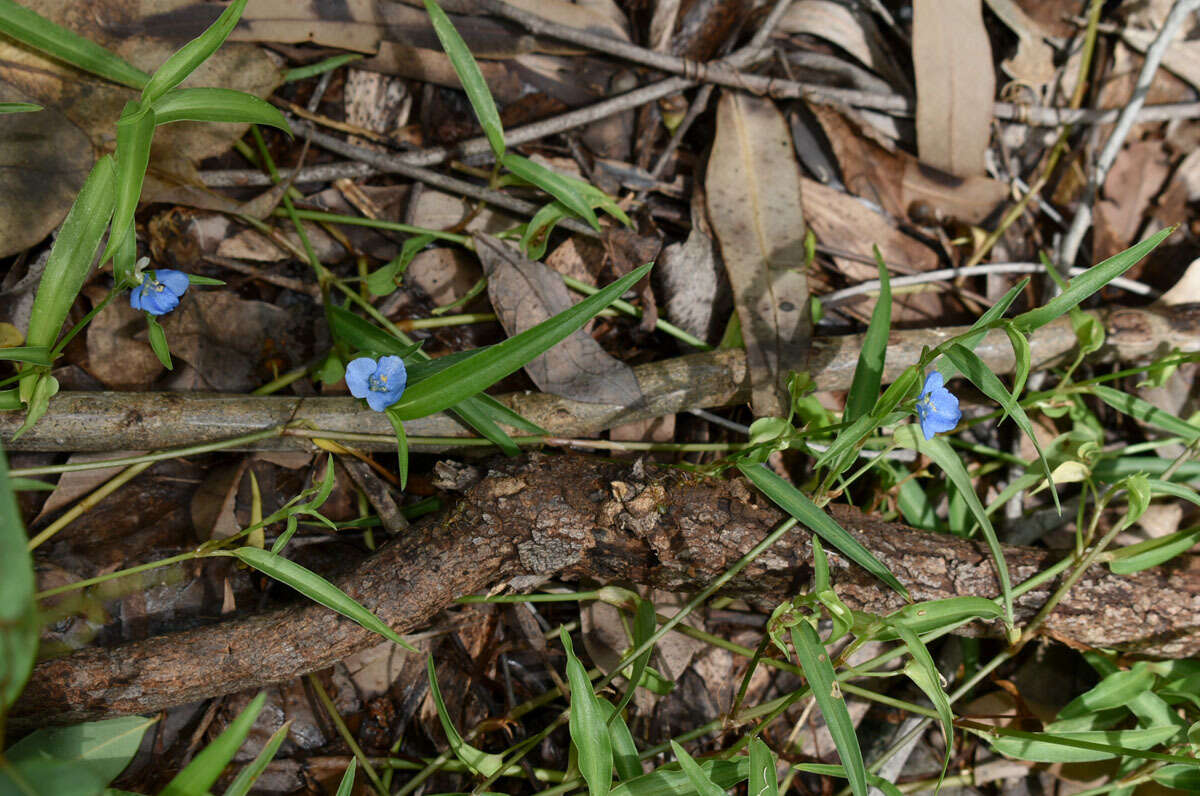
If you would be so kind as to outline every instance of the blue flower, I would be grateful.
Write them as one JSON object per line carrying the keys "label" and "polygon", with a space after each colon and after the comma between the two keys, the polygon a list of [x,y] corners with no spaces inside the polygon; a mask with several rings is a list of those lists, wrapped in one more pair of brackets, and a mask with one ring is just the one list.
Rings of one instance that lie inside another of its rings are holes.
{"label": "blue flower", "polygon": [[403,359],[398,356],[383,356],[378,361],[365,357],[356,358],[346,366],[345,380],[352,394],[358,398],[365,398],[370,408],[381,413],[397,401],[405,389],[407,376]]}
{"label": "blue flower", "polygon": [[188,276],[184,272],[168,269],[147,271],[142,277],[142,282],[131,291],[130,302],[133,309],[142,310],[156,316],[163,315],[178,306],[180,298],[187,290],[189,286]]}
{"label": "blue flower", "polygon": [[936,370],[930,372],[926,378],[920,395],[916,404],[916,408],[922,432],[927,440],[931,440],[936,433],[950,431],[957,425],[962,415],[957,398],[944,387],[944,376]]}

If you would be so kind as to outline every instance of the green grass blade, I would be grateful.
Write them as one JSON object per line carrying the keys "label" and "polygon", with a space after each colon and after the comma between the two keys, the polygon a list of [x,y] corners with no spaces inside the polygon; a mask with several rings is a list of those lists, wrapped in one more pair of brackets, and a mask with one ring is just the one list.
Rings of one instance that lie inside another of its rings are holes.
{"label": "green grass blade", "polygon": [[1111,571],[1117,574],[1130,574],[1157,566],[1191,549],[1200,539],[1200,528],[1192,528],[1157,538],[1148,540],[1113,551],[1109,554],[1111,558],[1108,565]]}
{"label": "green grass blade", "polygon": [[761,465],[740,461],[737,467],[749,480],[773,501],[819,537],[903,596],[907,600],[911,599],[906,589],[885,566],[868,549],[841,527],[799,490]]}
{"label": "green grass blade", "polygon": [[34,598],[35,583],[32,559],[28,549],[28,540],[9,477],[6,456],[0,447],[0,743],[2,743],[3,716],[22,690],[28,678],[36,655],[39,633],[39,623]]}
{"label": "green grass blade", "polygon": [[868,328],[864,337],[850,391],[847,396],[843,422],[851,422],[867,414],[874,406],[879,397],[891,319],[892,300],[888,270],[877,247],[873,248],[879,272],[880,290]]}
{"label": "green grass blade", "polygon": [[496,157],[500,158],[505,152],[503,129],[497,108],[478,65],[468,47],[443,10],[432,0],[425,0],[425,7],[429,15],[436,34],[458,77]]}
{"label": "green grass blade", "polygon": [[769,747],[757,735],[749,741],[749,772],[747,796],[779,796],[779,786],[775,759]]}
{"label": "green grass blade", "polygon": [[938,436],[926,441],[916,425],[910,424],[896,429],[893,440],[902,447],[914,450],[929,457],[939,465],[967,503],[968,508],[981,528],[987,545],[995,563],[1003,601],[1005,621],[1011,627],[1014,622],[1012,603],[1012,589],[1010,576],[997,536],[986,511],[975,492],[971,481],[961,460],[943,437]]}
{"label": "green grass blade", "polygon": [[[1004,617],[1003,611],[993,600],[972,596],[964,596],[929,601],[907,605],[888,615],[888,625],[903,625],[918,634],[955,627],[967,621],[978,619],[992,620]],[[878,640],[890,640],[894,637],[885,631],[872,637]]]}
{"label": "green grass blade", "polygon": [[1054,320],[1074,308],[1113,279],[1122,274],[1147,255],[1175,231],[1175,226],[1171,226],[1094,266],[1070,281],[1066,290],[1041,307],[1026,312],[1013,319],[1014,327],[1025,333],[1030,332]]}
{"label": "green grass blade", "polygon": [[[155,117],[151,108],[132,101],[127,104],[117,125],[115,204],[113,213],[112,230],[102,260],[106,260],[115,253],[128,237],[134,235],[134,216],[140,196],[148,163],[155,124]],[[121,273],[119,268],[116,277],[123,281],[131,277],[131,273]]]}
{"label": "green grass blade", "polygon": [[24,44],[80,69],[134,89],[141,89],[150,79],[148,75],[106,49],[48,20],[29,9],[25,8],[10,0],[0,0],[0,32]]}
{"label": "green grass blade", "polygon": [[427,674],[430,685],[431,696],[435,704],[435,708],[452,752],[472,771],[484,777],[490,777],[499,772],[504,764],[501,755],[486,753],[469,744],[463,739],[452,722],[445,704],[436,675],[436,671],[432,657],[427,655]]}
{"label": "green grass blade", "polygon": [[[657,620],[655,607],[651,601],[638,598],[636,605],[633,627],[633,647],[637,648],[651,638],[657,629]],[[617,714],[627,706],[633,697],[645,671],[654,650],[654,646],[649,646],[633,661],[627,689],[616,707]]]}
{"label": "green grass blade", "polygon": [[400,489],[406,490],[409,466],[409,453],[407,435],[401,420],[393,415],[389,408],[385,413],[393,429],[397,442],[398,464],[398,470]]}
{"label": "green grass blade", "polygon": [[613,759],[611,740],[605,713],[600,705],[584,666],[575,655],[570,637],[565,628],[560,628],[560,639],[567,656],[566,669],[571,690],[569,725],[570,736],[578,754],[578,763],[581,774],[588,785],[590,796],[608,796],[612,783]]}
{"label": "green grass blade", "polygon": [[[694,792],[690,779],[678,768],[664,766],[629,782],[622,783],[612,789],[611,796],[692,796]],[[698,765],[708,778],[723,789],[728,789],[745,780],[748,773],[748,757],[741,756],[730,760],[707,760]]]}
{"label": "green grass blade", "polygon": [[1023,761],[1056,763],[1090,762],[1125,756],[1144,757],[1135,752],[1147,750],[1172,738],[1179,731],[1175,726],[1147,729],[1104,731],[1085,731],[1059,734],[1026,732],[1009,730],[999,738],[989,740],[993,749],[1000,753]]}
{"label": "green grass blade", "polygon": [[672,739],[669,744],[683,772],[687,777],[692,786],[694,793],[698,796],[725,796],[725,790],[711,780],[694,759],[687,753],[685,749]]}
{"label": "green grass blade", "polygon": [[944,689],[941,676],[927,648],[918,635],[903,623],[892,625],[913,658],[904,667],[905,675],[923,691],[930,700],[938,714],[946,746],[946,752],[941,773],[939,777],[939,789],[953,755],[954,737],[953,713],[951,709],[950,700]]}
{"label": "green grass blade", "polygon": [[813,627],[806,621],[802,621],[789,629],[799,664],[803,670],[814,698],[825,720],[837,750],[854,796],[867,796],[868,790],[866,768],[853,724],[824,646]]}
{"label": "green grass blade", "polygon": [[[63,782],[85,778],[98,782],[101,788],[119,775],[136,754],[146,731],[157,719],[134,716],[117,718],[60,727],[49,727],[36,730],[5,750],[4,756],[21,777],[38,786],[53,786],[48,789],[38,788],[39,793],[67,793],[71,790],[63,786]],[[4,763],[0,761],[0,794],[19,793],[5,777]],[[29,776],[40,767],[43,777]]]}
{"label": "green grass blade", "polygon": [[251,94],[230,89],[201,87],[173,89],[165,94],[153,104],[156,124],[160,125],[183,121],[195,121],[225,123],[250,123],[275,127],[291,135],[291,130],[282,113],[273,105]]}
{"label": "green grass blade", "polygon": [[505,341],[478,352],[472,356],[409,387],[394,406],[399,416],[406,420],[424,417],[456,404],[517,370],[576,330],[648,273],[652,265],[648,264],[635,270],[569,309]]}
{"label": "green grass blade", "polygon": [[284,75],[283,82],[288,83],[295,82],[317,76],[336,69],[349,63],[360,60],[364,57],[361,53],[347,53],[330,57],[314,63],[288,70]]}
{"label": "green grass blade", "polygon": [[501,164],[522,179],[543,190],[552,196],[598,231],[600,227],[598,219],[588,201],[573,181],[544,166],[517,154],[509,152],[499,158]]}
{"label": "green grass blade", "polygon": [[[973,351],[986,335],[990,324],[1000,319],[1031,280],[1026,276],[1015,285],[998,301],[978,318],[965,333],[958,338],[957,342],[969,350]],[[952,364],[945,361],[944,357],[935,363],[935,369],[939,370],[947,381],[957,374]]]}
{"label": "green grass blade", "polygon": [[1109,406],[1133,418],[1181,437],[1190,443],[1200,439],[1200,428],[1167,412],[1140,398],[1102,385],[1096,385],[1091,388],[1092,392]]}
{"label": "green grass blade", "polygon": [[344,773],[335,796],[352,796],[354,786],[357,763],[357,757],[352,757]]}
{"label": "green grass blade", "polygon": [[0,114],[37,112],[43,110],[43,106],[34,103],[20,102],[0,102]]}
{"label": "green grass blade", "polygon": [[245,8],[247,0],[234,0],[208,29],[174,53],[162,64],[150,78],[142,92],[142,101],[151,105],[185,79],[217,50],[234,29]]}
{"label": "green grass blade", "polygon": [[[247,796],[251,787],[264,772],[272,760],[290,730],[291,721],[289,720],[276,730],[253,760],[242,768],[234,780],[226,790],[223,796]],[[357,760],[351,757],[351,767]]]}
{"label": "green grass blade", "polygon": [[412,653],[417,651],[375,615],[325,579],[296,563],[271,552],[253,547],[240,547],[231,553],[251,567],[287,585],[318,603],[347,617],[363,627],[396,643]]}
{"label": "green grass blade", "polygon": [[0,348],[0,360],[23,362],[36,365],[47,366],[51,365],[52,361],[49,356],[49,348],[45,346],[19,346],[17,347]]}
{"label": "green grass blade", "polygon": [[623,781],[629,781],[640,777],[643,773],[639,755],[632,734],[622,716],[614,706],[602,697],[597,697],[597,702],[605,716],[613,752],[613,762],[619,778]]}
{"label": "green grass blade", "polygon": [[242,744],[266,702],[266,692],[257,695],[223,732],[197,755],[186,767],[175,776],[161,792],[159,796],[205,796],[224,770]]}

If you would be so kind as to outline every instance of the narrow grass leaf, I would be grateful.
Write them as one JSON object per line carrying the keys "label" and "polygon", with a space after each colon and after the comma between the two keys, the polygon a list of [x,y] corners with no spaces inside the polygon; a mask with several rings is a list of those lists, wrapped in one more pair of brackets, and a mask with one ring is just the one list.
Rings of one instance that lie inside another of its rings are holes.
{"label": "narrow grass leaf", "polygon": [[1125,706],[1130,701],[1153,686],[1158,676],[1149,668],[1136,666],[1128,670],[1118,670],[1104,677],[1097,685],[1075,698],[1060,710],[1057,717],[1058,721],[1076,718],[1088,714]]}
{"label": "narrow grass leaf", "polygon": [[524,431],[529,434],[544,435],[549,432],[521,415],[495,398],[483,392],[474,397],[485,410],[490,418],[496,421]]}
{"label": "narrow grass leaf", "polygon": [[1031,349],[1027,337],[1010,324],[1005,324],[1004,329],[1009,339],[1014,352],[1014,383],[1012,394],[1015,399],[1019,399],[1024,389],[1029,374],[1031,370]]}
{"label": "narrow grass leaf", "polygon": [[877,247],[873,248],[879,272],[880,289],[867,331],[864,337],[851,387],[847,396],[845,412],[843,418],[844,422],[851,422],[868,413],[874,406],[879,396],[890,327],[892,302],[888,269]]}
{"label": "narrow grass leaf", "polygon": [[1180,531],[1161,537],[1148,540],[1113,551],[1108,566],[1114,574],[1130,574],[1157,566],[1191,549],[1200,539],[1200,527]]}
{"label": "narrow grass leaf", "polygon": [[917,634],[903,623],[898,623],[893,626],[909,652],[911,659],[904,667],[905,675],[921,689],[930,700],[938,714],[946,746],[946,752],[941,773],[939,777],[939,789],[953,755],[954,737],[954,718],[949,698],[944,689],[942,677],[933,659],[925,645]]}
{"label": "narrow grass leaf", "polygon": [[417,652],[413,647],[375,615],[325,579],[296,563],[271,552],[252,547],[241,547],[231,552],[239,559],[253,568],[289,586],[313,600],[343,615],[364,627],[398,644],[410,652]]}
{"label": "narrow grass leaf", "polygon": [[[4,757],[13,767],[18,775],[36,785],[54,785],[51,789],[36,791],[42,793],[65,793],[71,791],[59,780],[70,780],[81,774],[103,785],[112,781],[123,771],[137,752],[146,731],[157,719],[134,716],[110,719],[61,727],[49,727],[36,730],[10,746],[4,753]],[[0,763],[0,793],[21,793],[10,788],[10,783],[5,781],[3,765]],[[40,766],[42,773],[49,773],[52,778],[39,780],[30,777]]]}
{"label": "narrow grass leaf", "polygon": [[749,480],[773,501],[801,523],[840,552],[895,590],[907,600],[911,599],[906,589],[885,566],[868,549],[841,527],[799,490],[763,466],[746,462],[738,462],[738,468]]}
{"label": "narrow grass leaf", "polygon": [[[264,772],[274,758],[276,753],[290,731],[291,721],[289,720],[277,729],[270,737],[253,761],[243,767],[228,788],[224,791],[224,796],[246,796],[253,785]],[[355,758],[351,758],[351,766],[355,763]]]}
{"label": "narrow grass leaf", "polygon": [[276,107],[254,95],[231,89],[206,87],[173,89],[153,103],[156,124],[160,125],[183,121],[194,121],[224,123],[246,123],[266,125],[277,128],[291,135],[291,130],[284,116]]}
{"label": "narrow grass leaf", "polygon": [[988,740],[994,750],[1007,756],[1024,761],[1056,763],[1090,762],[1125,756],[1138,757],[1134,752],[1147,750],[1168,740],[1176,734],[1178,728],[1170,726],[1150,729],[1104,731],[1088,731],[1056,734],[1046,733],[1028,733],[1009,730],[1007,735]]}
{"label": "narrow grass leaf", "polygon": [[[993,600],[972,596],[961,596],[906,605],[886,617],[889,626],[903,626],[918,634],[956,627],[965,622],[977,619],[992,620],[1002,618],[1005,612]],[[873,637],[879,640],[890,640],[894,637],[886,630]]]}
{"label": "narrow grass leaf", "polygon": [[600,228],[598,219],[589,202],[583,195],[575,181],[567,178],[550,169],[524,157],[511,152],[503,154],[499,159],[502,165],[527,182],[541,189],[552,196],[598,231]]}
{"label": "narrow grass leaf", "polygon": [[613,760],[617,775],[623,781],[629,781],[641,776],[643,772],[638,751],[630,730],[624,719],[615,707],[601,696],[596,698],[602,712],[606,715],[606,721],[613,753]]}
{"label": "narrow grass leaf", "polygon": [[861,416],[840,431],[827,449],[821,453],[814,464],[814,469],[820,469],[840,460],[844,456],[853,452],[857,444],[878,425],[878,421],[873,414]]}
{"label": "narrow grass leaf", "polygon": [[1138,420],[1181,437],[1190,443],[1200,439],[1200,428],[1169,413],[1140,398],[1102,385],[1096,385],[1091,388],[1094,394],[1114,409]]}
{"label": "narrow grass leaf", "polygon": [[[655,606],[651,601],[639,598],[636,603],[635,614],[633,626],[633,647],[637,648],[651,638],[657,629],[657,620]],[[617,715],[629,704],[642,678],[654,650],[654,646],[650,646],[632,662],[627,688],[616,708]]]}
{"label": "narrow grass leaf", "polygon": [[[691,781],[683,771],[677,768],[664,766],[629,782],[621,783],[612,789],[611,796],[691,796],[694,792]],[[709,779],[726,791],[748,778],[748,757],[741,756],[730,760],[707,760],[699,764],[700,768]]]}
{"label": "narrow grass leaf", "polygon": [[15,361],[44,366],[48,366],[52,364],[49,354],[49,346],[15,346],[6,348],[0,348],[0,360]]}
{"label": "narrow grass leaf", "polygon": [[505,152],[503,129],[498,110],[477,63],[465,42],[454,27],[449,18],[434,0],[425,0],[425,7],[430,17],[434,30],[458,77],[496,157],[500,158]]}
{"label": "narrow grass leaf", "polygon": [[58,337],[69,310],[91,270],[95,255],[113,212],[116,171],[111,156],[104,156],[98,160],[86,180],[61,227],[47,260],[31,312],[26,344],[32,347],[52,347]]}
{"label": "narrow grass leaf", "polygon": [[217,50],[234,29],[245,8],[247,0],[233,0],[210,27],[170,56],[151,76],[142,93],[143,102],[152,104],[185,79]]}
{"label": "narrow grass leaf", "polygon": [[169,346],[164,329],[154,316],[147,315],[148,341],[152,350],[165,369],[173,371],[173,364],[170,353]]}
{"label": "narrow grass leaf", "polygon": [[345,771],[337,789],[336,796],[352,796],[354,785],[357,766],[357,757],[352,757]]}
{"label": "narrow grass leaf", "polygon": [[398,471],[401,491],[406,489],[409,466],[409,455],[407,435],[402,420],[395,416],[389,408],[385,413],[393,429],[397,441],[398,463]]}
{"label": "narrow grass leaf", "polygon": [[779,796],[779,787],[775,759],[769,747],[758,736],[754,736],[749,742],[749,757],[748,796]]}
{"label": "narrow grass leaf", "polygon": [[427,655],[427,675],[435,708],[452,752],[473,772],[484,777],[490,777],[500,771],[504,761],[500,755],[486,753],[467,743],[458,732],[450,718],[436,676],[436,671],[432,657]]}
{"label": "narrow grass leaf", "polygon": [[571,690],[569,725],[570,735],[578,753],[578,763],[581,774],[588,785],[590,796],[607,796],[612,785],[613,753],[605,714],[600,706],[584,667],[575,655],[570,638],[565,628],[560,628],[560,638],[567,656],[566,669]]}
{"label": "narrow grass leaf", "polygon": [[203,796],[207,794],[242,744],[266,702],[266,692],[257,695],[239,714],[222,733],[195,756],[190,763],[173,778],[161,792],[159,796]]}
{"label": "narrow grass leaf", "polygon": [[43,106],[34,103],[20,102],[0,102],[0,114],[19,113],[35,112],[43,110]]}
{"label": "narrow grass leaf", "polygon": [[[331,333],[334,338],[344,343],[354,350],[378,356],[383,355],[392,355],[406,358],[415,354],[420,350],[421,343],[406,344],[373,324],[341,306],[333,305],[328,308]],[[409,373],[410,384],[418,380],[422,374],[419,368],[416,374]]]}
{"label": "narrow grass leaf", "polygon": [[1185,485],[1159,479],[1148,479],[1148,483],[1151,489],[1154,494],[1165,494],[1185,500],[1194,504],[1200,507],[1200,494],[1194,489]]}
{"label": "narrow grass leaf", "polygon": [[1026,312],[1013,319],[1014,327],[1025,333],[1030,332],[1056,319],[1078,305],[1113,279],[1122,274],[1147,255],[1175,231],[1176,227],[1171,226],[1094,266],[1071,280],[1064,291],[1041,307]]}
{"label": "narrow grass leaf", "polygon": [[[1024,277],[1015,285],[998,301],[981,315],[969,328],[967,332],[957,338],[956,342],[969,350],[973,351],[984,338],[989,330],[991,324],[1001,319],[1030,281],[1030,277]],[[944,378],[948,381],[958,374],[952,363],[947,362],[944,358],[935,363],[935,368],[943,373]]]}
{"label": "narrow grass leaf", "polygon": [[0,29],[8,36],[26,45],[82,70],[135,89],[141,89],[149,79],[148,75],[99,45],[60,26],[11,0],[0,0]]}
{"label": "narrow grass leaf", "polygon": [[695,760],[687,753],[685,749],[672,739],[669,744],[683,772],[687,777],[693,788],[693,792],[699,796],[725,796],[725,790],[712,781]]}
{"label": "narrow grass leaf", "polygon": [[362,53],[347,53],[330,57],[308,65],[291,69],[284,74],[283,81],[287,83],[295,82],[317,76],[336,69],[349,63],[360,60],[364,57]]}
{"label": "narrow grass leaf", "polygon": [[789,629],[799,664],[803,670],[815,700],[822,713],[837,750],[854,796],[867,796],[868,789],[866,768],[853,724],[825,648],[811,625],[805,620]]}
{"label": "narrow grass leaf", "polygon": [[567,310],[531,328],[500,343],[477,352],[468,358],[409,387],[394,406],[399,416],[407,420],[429,415],[456,404],[517,370],[576,330],[647,274],[652,266],[648,264],[638,268]]}
{"label": "narrow grass leaf", "polygon": [[1005,620],[1009,626],[1013,626],[1012,589],[1010,576],[997,535],[986,511],[975,492],[970,478],[961,460],[943,437],[935,437],[931,440],[925,440],[916,425],[911,424],[895,429],[894,440],[899,446],[917,451],[930,457],[945,473],[959,493],[982,530],[987,545],[994,559],[1004,607]]}
{"label": "narrow grass leaf", "polygon": [[1170,764],[1154,771],[1151,775],[1155,782],[1166,787],[1184,791],[1200,792],[1200,766],[1196,766],[1181,764]]}
{"label": "narrow grass leaf", "polygon": [[973,352],[956,343],[945,350],[945,356],[965,376],[992,400],[1002,406],[1004,415],[999,422],[1003,421],[1004,417],[1010,416],[1034,446],[1056,508],[1061,514],[1061,506],[1050,467],[1035,433],[1031,422],[1024,409],[1017,400],[1014,393],[1009,393],[995,373]]}
{"label": "narrow grass leaf", "polygon": [[[150,108],[132,100],[126,106],[117,124],[115,201],[111,233],[102,259],[107,260],[125,241],[127,237],[134,235],[134,216],[140,196],[148,163],[155,124],[154,113]],[[121,280],[129,279],[130,274],[117,272],[116,276]]]}

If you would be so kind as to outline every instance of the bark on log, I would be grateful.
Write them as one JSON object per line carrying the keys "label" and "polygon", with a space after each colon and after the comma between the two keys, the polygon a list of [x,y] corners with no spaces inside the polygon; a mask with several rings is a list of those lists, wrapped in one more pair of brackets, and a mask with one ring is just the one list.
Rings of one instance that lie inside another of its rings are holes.
{"label": "bark on log", "polygon": [[[784,519],[782,512],[743,482],[700,478],[672,469],[604,462],[594,458],[537,455],[525,460],[499,461],[443,518],[427,520],[365,562],[339,585],[399,632],[415,631],[459,596],[504,587],[523,592],[550,576],[640,584],[676,591],[698,590],[724,571]],[[12,716],[15,727],[81,721],[122,714],[141,713],[282,681],[326,667],[375,642],[378,637],[322,607],[306,604],[109,648],[92,648],[38,664]],[[1089,570],[1044,625],[1044,634],[1073,645],[1116,647],[1149,655],[1187,657],[1200,653],[1200,572],[1189,569],[1185,563],[1120,577],[1099,566]],[[992,561],[983,544],[873,520],[853,510],[833,507],[833,515],[891,569],[917,601],[964,595],[994,597],[999,593]],[[805,589],[810,579],[809,534],[799,529],[782,539],[731,582],[726,591],[769,606]],[[852,608],[882,614],[901,606],[902,599],[861,570],[832,553],[836,590]],[[1053,564],[1055,554],[1030,548],[1004,548],[1014,585]],[[1056,586],[1051,582],[1022,596],[1016,604],[1017,619],[1027,622]],[[980,625],[974,632],[995,632]]]}

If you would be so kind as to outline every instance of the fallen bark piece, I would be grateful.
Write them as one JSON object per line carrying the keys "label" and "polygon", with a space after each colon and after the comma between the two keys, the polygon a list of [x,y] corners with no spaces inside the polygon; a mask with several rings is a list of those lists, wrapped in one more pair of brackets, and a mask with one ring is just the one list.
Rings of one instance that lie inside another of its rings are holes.
{"label": "fallen bark piece", "polygon": [[[365,561],[338,585],[401,634],[422,628],[458,596],[500,589],[526,590],[551,577],[634,583],[677,592],[697,590],[721,574],[784,519],[784,514],[743,482],[701,478],[677,470],[572,456],[533,455],[527,459],[497,461],[446,515],[414,525],[408,534]],[[228,620],[221,623],[108,648],[91,648],[38,664],[11,716],[15,726],[27,727],[151,711],[279,682],[326,667],[379,640],[364,628],[317,605],[304,605]],[[1182,566],[1157,568],[1124,577],[1095,565],[1084,575],[1041,628],[1045,635],[1074,646],[1106,646],[1154,656],[1187,657],[1200,654],[1200,573]],[[833,516],[893,571],[917,601],[968,595],[993,597],[999,594],[993,564],[983,544],[878,521],[845,507],[830,506]],[[742,571],[724,591],[767,607],[806,589],[811,578],[809,534],[798,527]],[[833,585],[849,607],[881,615],[902,606],[899,595],[832,552]],[[1030,548],[1003,548],[1014,585],[1052,565],[1057,554]],[[1014,603],[1018,622],[1028,621],[1058,584],[1052,581],[1023,595]],[[994,635],[1000,628],[976,623],[957,632]]]}

